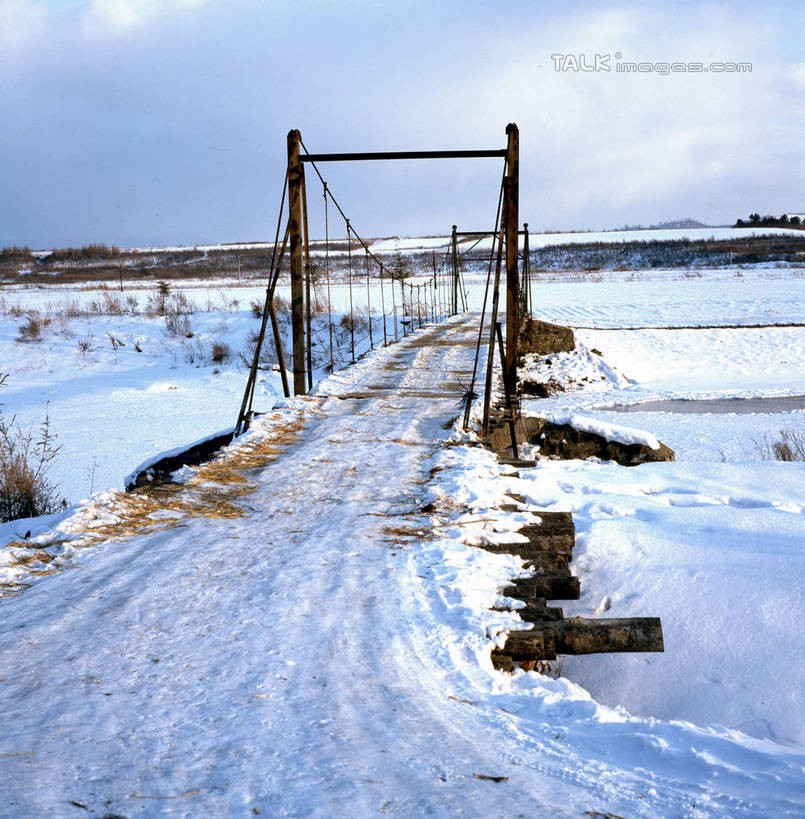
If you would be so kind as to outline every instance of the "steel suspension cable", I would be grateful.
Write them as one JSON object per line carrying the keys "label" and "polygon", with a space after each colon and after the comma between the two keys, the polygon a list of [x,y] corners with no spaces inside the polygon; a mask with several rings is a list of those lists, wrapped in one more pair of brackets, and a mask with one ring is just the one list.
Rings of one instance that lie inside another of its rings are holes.
{"label": "steel suspension cable", "polygon": [[493,261],[495,257],[495,244],[498,237],[498,229],[500,224],[504,187],[507,170],[505,161],[501,184],[495,222],[495,228],[490,255],[480,323],[477,343],[474,358],[472,377],[467,393],[464,417],[464,429],[468,429],[471,404],[474,394],[480,350],[483,338],[483,329],[492,272]]}
{"label": "steel suspension cable", "polygon": [[330,367],[331,373],[334,369],[333,350],[333,334],[332,311],[331,288],[329,253],[329,229],[328,206],[328,192],[327,183],[323,181],[323,192],[325,212],[325,266],[327,289],[328,315],[329,338],[330,358]]}
{"label": "steel suspension cable", "polygon": [[350,315],[351,355],[353,365],[355,362],[354,322],[352,278],[351,247],[351,233],[350,220],[345,217],[347,233],[348,247],[348,275],[349,293]]}

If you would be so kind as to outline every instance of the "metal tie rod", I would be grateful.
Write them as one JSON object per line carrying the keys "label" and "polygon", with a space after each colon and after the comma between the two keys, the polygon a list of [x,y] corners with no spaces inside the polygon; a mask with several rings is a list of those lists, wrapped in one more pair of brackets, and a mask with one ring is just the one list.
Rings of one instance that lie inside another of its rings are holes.
{"label": "metal tie rod", "polygon": [[493,150],[464,150],[428,151],[376,152],[340,153],[308,154],[301,154],[299,158],[300,162],[360,161],[371,160],[426,159],[475,158],[498,158],[505,157],[507,153],[506,149],[495,149]]}

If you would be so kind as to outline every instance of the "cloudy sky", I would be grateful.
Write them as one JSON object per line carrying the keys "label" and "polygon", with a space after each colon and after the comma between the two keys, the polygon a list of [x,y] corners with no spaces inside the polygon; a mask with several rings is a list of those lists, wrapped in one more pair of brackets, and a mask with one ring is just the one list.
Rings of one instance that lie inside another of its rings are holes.
{"label": "cloudy sky", "polygon": [[[0,0],[0,243],[50,247],[100,241],[125,245],[257,240],[272,235],[284,172],[286,133],[298,127],[310,152],[505,147],[505,124],[516,121],[521,133],[521,217],[535,229],[598,228],[690,217],[715,225],[749,213],[805,212],[805,2],[637,3],[346,2],[226,0]],[[467,229],[487,228],[493,219],[501,166],[499,160],[431,161],[326,165],[328,183],[361,234],[368,236],[445,233],[454,222]],[[669,72],[670,63],[751,63],[751,72]],[[323,233],[321,189],[308,177],[312,235]],[[573,71],[575,61],[593,65],[597,53],[611,70]],[[644,63],[640,74],[617,71],[621,62]]]}

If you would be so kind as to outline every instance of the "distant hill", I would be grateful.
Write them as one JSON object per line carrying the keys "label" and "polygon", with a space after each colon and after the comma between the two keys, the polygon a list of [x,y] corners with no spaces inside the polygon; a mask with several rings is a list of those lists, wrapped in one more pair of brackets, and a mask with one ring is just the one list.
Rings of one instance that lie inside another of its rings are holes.
{"label": "distant hill", "polygon": [[621,229],[626,230],[643,230],[666,229],[678,229],[705,228],[710,226],[691,218],[684,218],[682,219],[666,221],[656,224],[652,224],[648,226],[638,225],[626,225]]}
{"label": "distant hill", "polygon": [[710,226],[697,220],[690,218],[683,218],[683,219],[668,221],[654,225],[650,225],[652,229],[681,229],[707,227]]}

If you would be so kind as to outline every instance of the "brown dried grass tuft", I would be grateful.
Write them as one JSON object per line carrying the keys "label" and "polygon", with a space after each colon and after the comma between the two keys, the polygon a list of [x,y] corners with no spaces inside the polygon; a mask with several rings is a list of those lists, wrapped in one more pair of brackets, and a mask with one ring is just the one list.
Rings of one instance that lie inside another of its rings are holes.
{"label": "brown dried grass tuft", "polygon": [[[32,551],[32,544],[18,541],[5,546],[26,550],[11,565],[26,567],[33,563],[51,564],[58,555],[46,550],[68,543],[75,547],[87,548],[108,541],[119,541],[154,531],[182,528],[191,518],[232,519],[243,517],[247,511],[240,502],[255,490],[257,484],[249,475],[271,464],[293,443],[298,440],[305,425],[301,413],[291,420],[279,413],[274,413],[267,418],[274,423],[271,439],[247,441],[201,466],[193,477],[184,484],[160,484],[116,495],[113,504],[106,511],[116,517],[113,522],[88,527],[80,537],[73,539],[58,538],[46,543],[37,543]],[[0,585],[0,599],[18,594],[31,584],[20,581]],[[58,571],[65,567],[58,563],[45,569],[30,570],[29,574],[38,575]],[[175,514],[168,517],[156,516],[167,512]]]}

